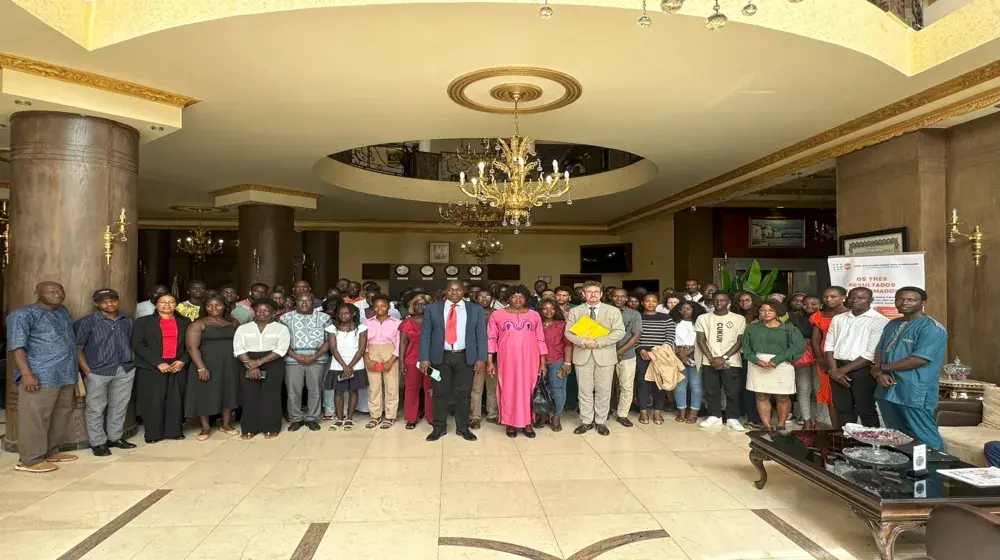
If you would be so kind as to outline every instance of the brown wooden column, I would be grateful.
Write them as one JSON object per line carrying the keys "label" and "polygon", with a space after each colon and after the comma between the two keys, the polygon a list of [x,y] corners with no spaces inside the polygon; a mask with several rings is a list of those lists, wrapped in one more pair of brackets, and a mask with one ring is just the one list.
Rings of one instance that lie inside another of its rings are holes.
{"label": "brown wooden column", "polygon": [[137,297],[141,301],[150,293],[155,285],[160,284],[170,287],[172,278],[169,273],[170,252],[172,240],[170,230],[150,229],[143,229],[138,232],[138,290]]}
{"label": "brown wooden column", "polygon": [[256,282],[261,282],[271,286],[279,283],[290,290],[293,273],[293,263],[295,254],[294,231],[294,208],[264,204],[244,204],[239,207],[239,293],[248,293],[250,285]]}
{"label": "brown wooden column", "polygon": [[310,282],[315,295],[320,298],[324,297],[327,289],[333,286],[339,276],[339,232],[333,231],[304,231],[303,236],[303,247],[306,258],[303,273],[304,279]]}
{"label": "brown wooden column", "polygon": [[[93,311],[92,291],[108,286],[120,292],[122,312],[132,314],[136,305],[137,255],[137,181],[139,133],[131,127],[104,119],[64,113],[39,111],[18,113],[11,117],[10,258],[7,274],[9,310],[35,302],[34,286],[41,281],[57,281],[66,288],[65,305],[74,319]],[[15,450],[18,432],[17,413],[17,387],[12,385],[12,362],[8,359],[7,428],[3,444],[5,450]],[[125,243],[114,242],[111,264],[106,264],[102,236],[106,226],[116,220],[123,206],[129,223]],[[67,448],[88,447],[83,411],[83,399],[79,399],[74,412],[73,442]],[[128,414],[125,427],[127,436],[135,433],[135,414]]]}

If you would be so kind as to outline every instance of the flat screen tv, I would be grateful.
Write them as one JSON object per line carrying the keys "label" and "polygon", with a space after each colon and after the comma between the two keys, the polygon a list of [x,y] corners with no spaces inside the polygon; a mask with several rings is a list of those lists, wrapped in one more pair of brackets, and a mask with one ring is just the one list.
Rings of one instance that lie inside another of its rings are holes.
{"label": "flat screen tv", "polygon": [[618,244],[580,246],[580,273],[584,274],[611,273],[627,273],[632,272],[632,243]]}

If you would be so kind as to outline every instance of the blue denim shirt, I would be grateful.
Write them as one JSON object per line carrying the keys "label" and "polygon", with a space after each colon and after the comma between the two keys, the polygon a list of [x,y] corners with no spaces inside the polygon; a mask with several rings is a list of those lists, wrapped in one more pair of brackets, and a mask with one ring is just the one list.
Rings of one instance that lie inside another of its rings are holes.
{"label": "blue denim shirt", "polygon": [[[35,303],[12,311],[6,319],[8,351],[24,349],[31,372],[38,378],[40,387],[44,388],[57,387],[76,383],[78,376],[78,367],[75,338],[71,318],[65,307],[61,306],[50,311],[42,308]],[[14,371],[14,383],[21,384],[21,373],[15,366]]]}
{"label": "blue denim shirt", "polygon": [[131,361],[131,352],[130,348],[133,319],[120,314],[114,319],[109,319],[99,312],[94,313],[78,320],[74,326],[76,337],[76,344],[83,347],[83,352],[92,374],[104,376],[114,376],[117,372],[119,365],[125,364]]}

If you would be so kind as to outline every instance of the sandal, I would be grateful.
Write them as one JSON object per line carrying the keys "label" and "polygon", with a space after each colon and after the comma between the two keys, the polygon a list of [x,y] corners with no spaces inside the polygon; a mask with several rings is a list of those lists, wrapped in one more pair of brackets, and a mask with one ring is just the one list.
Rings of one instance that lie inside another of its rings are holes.
{"label": "sandal", "polygon": [[224,427],[220,429],[221,432],[228,435],[233,436],[239,435],[239,431],[233,428],[226,428]]}
{"label": "sandal", "polygon": [[685,412],[687,412],[683,409],[679,409],[677,414],[675,417],[675,421],[679,423],[681,423],[685,422]]}
{"label": "sandal", "polygon": [[380,429],[387,429],[391,428],[394,424],[395,419],[384,419],[379,426]]}
{"label": "sandal", "polygon": [[330,420],[334,419],[334,414],[329,412],[323,414],[323,419],[326,420]]}
{"label": "sandal", "polygon": [[265,439],[271,439],[275,438],[279,435],[278,432],[268,432],[264,434]]}
{"label": "sandal", "polygon": [[330,425],[328,429],[331,431],[337,431],[343,426],[344,420],[338,418]]}
{"label": "sandal", "polygon": [[697,411],[693,409],[692,408],[686,420],[687,425],[688,424],[693,424],[697,423],[698,420]]}
{"label": "sandal", "polygon": [[648,416],[644,413],[641,413],[639,417],[638,422],[641,424],[649,424],[649,420]]}
{"label": "sandal", "polygon": [[655,425],[662,425],[664,422],[661,415],[659,418],[654,415],[653,420],[652,420]]}
{"label": "sandal", "polygon": [[558,432],[562,431],[562,429],[560,417],[556,416],[553,416],[550,421],[551,423],[551,428],[553,432]]}
{"label": "sandal", "polygon": [[371,429],[375,428],[380,425],[379,424],[379,420],[373,419],[372,419],[367,422],[365,426],[367,429]]}
{"label": "sandal", "polygon": [[354,421],[351,419],[347,419],[343,421],[342,428],[345,431],[349,431],[353,430],[356,426]]}
{"label": "sandal", "polygon": [[417,427],[417,422],[406,422],[405,427],[405,429],[410,430],[415,429],[416,425]]}
{"label": "sandal", "polygon": [[240,436],[242,440],[248,440],[253,439],[256,435],[256,433],[244,433]]}
{"label": "sandal", "polygon": [[204,441],[208,440],[211,436],[211,432],[209,431],[208,433],[202,432],[197,435],[196,440],[199,441]]}

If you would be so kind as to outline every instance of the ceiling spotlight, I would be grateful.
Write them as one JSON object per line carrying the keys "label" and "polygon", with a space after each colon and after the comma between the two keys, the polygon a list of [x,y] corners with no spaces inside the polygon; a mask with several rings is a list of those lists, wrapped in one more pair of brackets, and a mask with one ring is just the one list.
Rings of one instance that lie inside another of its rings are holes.
{"label": "ceiling spotlight", "polygon": [[743,7],[742,11],[743,15],[748,17],[752,16],[756,14],[758,10],[757,6],[751,2],[749,2]]}
{"label": "ceiling spotlight", "polygon": [[679,11],[683,6],[685,0],[662,0],[660,4],[661,10],[666,13],[675,13]]}
{"label": "ceiling spotlight", "polygon": [[637,23],[639,27],[646,28],[650,26],[652,22],[646,11],[646,0],[642,0],[642,14],[639,18]]}
{"label": "ceiling spotlight", "polygon": [[548,0],[545,0],[543,7],[541,7],[539,11],[539,15],[541,19],[550,19],[553,14],[553,10],[548,4]]}
{"label": "ceiling spotlight", "polygon": [[728,19],[720,10],[721,10],[718,0],[715,1],[714,9],[715,13],[706,19],[706,26],[709,30],[713,31],[721,29],[726,26]]}

